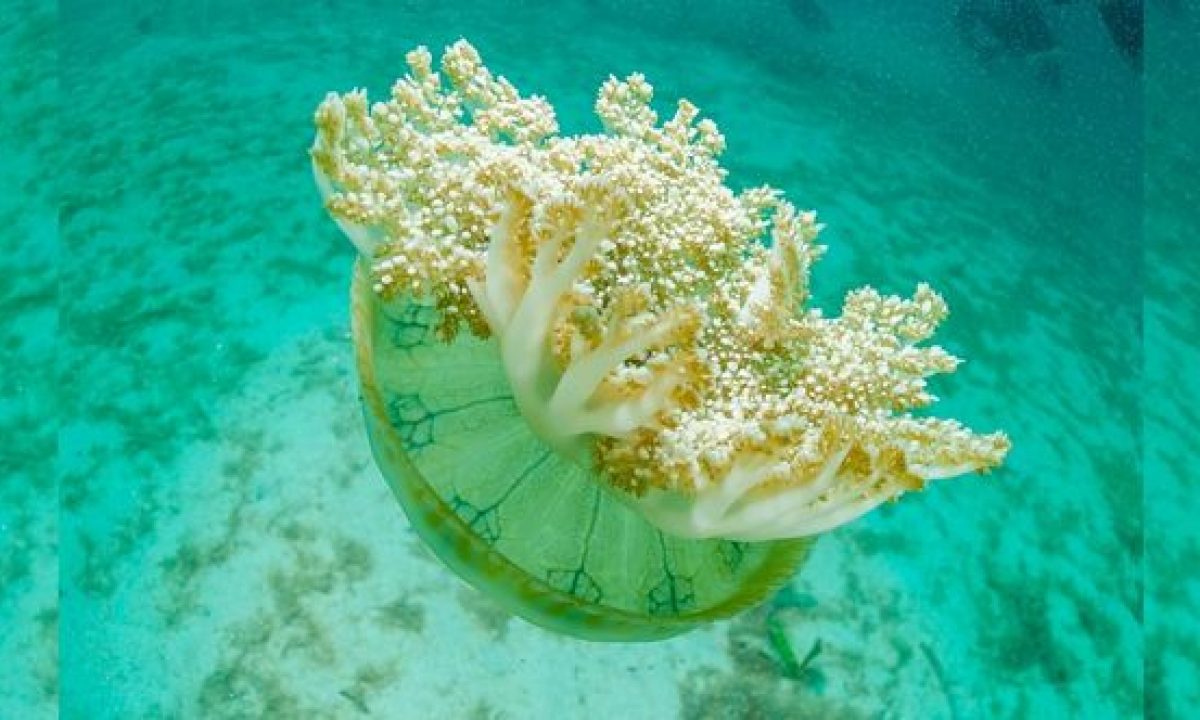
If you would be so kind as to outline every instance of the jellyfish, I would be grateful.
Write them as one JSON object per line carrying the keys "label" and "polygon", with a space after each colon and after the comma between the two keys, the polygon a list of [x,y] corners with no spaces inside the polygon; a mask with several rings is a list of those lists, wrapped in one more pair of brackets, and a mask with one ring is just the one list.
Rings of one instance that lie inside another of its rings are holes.
{"label": "jellyfish", "polygon": [[771,187],[731,191],[718,160],[725,142],[715,123],[685,99],[664,123],[651,107],[652,87],[641,74],[603,82],[595,107],[604,132],[563,137],[549,103],[490,73],[471,44],[461,40],[445,50],[438,71],[425,47],[407,53],[408,74],[392,86],[389,100],[369,104],[364,90],[329,94],[317,109],[311,164],[327,210],[358,251],[351,284],[352,331],[366,427],[376,464],[419,536],[450,569],[513,613],[550,630],[592,640],[653,640],[669,637],[752,608],[789,580],[806,559],[815,538],[935,479],[996,467],[1009,447],[1005,434],[976,435],[955,421],[915,416],[909,411],[932,403],[924,378],[955,369],[957,358],[924,343],[947,312],[943,299],[924,283],[907,300],[864,288],[849,293],[837,318],[808,306],[809,268],[822,252],[815,213],[798,210]]}

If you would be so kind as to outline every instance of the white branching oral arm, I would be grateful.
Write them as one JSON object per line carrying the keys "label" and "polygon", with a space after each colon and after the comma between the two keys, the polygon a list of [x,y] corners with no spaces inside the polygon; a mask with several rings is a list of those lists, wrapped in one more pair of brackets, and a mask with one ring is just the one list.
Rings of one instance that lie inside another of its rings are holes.
{"label": "white branching oral arm", "polygon": [[563,308],[571,308],[571,294],[585,279],[585,269],[616,231],[614,219],[605,211],[620,203],[604,193],[618,192],[599,181],[581,184],[579,191],[589,198],[589,204],[568,203],[554,209],[560,217],[530,253],[522,250],[523,234],[529,227],[532,201],[512,190],[499,209],[499,219],[489,233],[484,280],[468,282],[471,293],[491,332],[498,338],[501,359],[517,404],[533,430],[561,453],[588,462],[593,441],[600,436],[618,437],[655,424],[655,418],[672,410],[670,393],[681,378],[671,373],[662,374],[642,392],[628,397],[605,395],[605,383],[650,351],[666,346],[685,326],[688,315],[677,311],[648,322],[611,324],[596,345],[577,350],[565,367],[553,353],[553,341]]}
{"label": "white branching oral arm", "polygon": [[848,294],[840,316],[828,318],[807,307],[809,271],[823,249],[815,243],[820,228],[813,213],[797,211],[769,187],[733,194],[717,161],[725,143],[715,125],[686,101],[662,124],[650,106],[651,88],[641,76],[604,82],[596,106],[605,134],[559,137],[552,107],[540,97],[522,97],[510,83],[489,73],[472,47],[462,40],[446,50],[438,73],[423,47],[408,54],[410,74],[393,85],[390,100],[369,106],[364,92],[328,96],[317,112],[312,165],[328,209],[373,268],[375,291],[385,298],[408,295],[430,299],[440,309],[440,334],[448,343],[461,331],[495,339],[516,403],[533,431],[563,455],[592,466],[601,478],[661,529],[678,535],[755,541],[818,534],[842,525],[928,481],[996,467],[1009,449],[1004,434],[975,435],[953,421],[912,417],[907,411],[933,403],[924,378],[956,369],[957,360],[937,346],[922,346],[948,312],[941,298],[922,283],[910,299],[882,296],[868,287]]}

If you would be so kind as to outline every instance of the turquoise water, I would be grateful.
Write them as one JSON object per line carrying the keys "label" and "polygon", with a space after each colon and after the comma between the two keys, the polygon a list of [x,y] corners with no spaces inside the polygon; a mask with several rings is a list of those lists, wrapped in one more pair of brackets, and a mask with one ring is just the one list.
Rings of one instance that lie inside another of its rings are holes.
{"label": "turquoise water", "polygon": [[[61,3],[19,1],[4,14],[3,256],[4,378],[0,399],[3,555],[0,559],[0,718],[144,718],[796,718],[1187,717],[1200,704],[1199,539],[1187,526],[1193,496],[1199,264],[1190,252],[1198,160],[1179,135],[1198,127],[1194,53],[1197,11],[1184,5],[1151,25],[1144,80],[1114,50],[1091,4],[1044,4],[1060,46],[1042,56],[978,59],[959,42],[947,2],[824,1],[826,26],[782,1],[505,3],[327,2]],[[953,312],[937,339],[969,362],[936,384],[940,414],[1011,434],[1015,450],[997,473],[945,482],[823,537],[807,565],[769,606],[672,640],[648,644],[590,644],[549,634],[508,615],[441,567],[416,538],[374,467],[361,425],[348,331],[347,283],[354,251],[322,210],[306,157],[314,108],[327,91],[363,86],[382,95],[416,44],[438,48],[466,36],[494,70],[554,103],[567,132],[596,131],[590,104],[607,75],[645,72],[664,108],[685,95],[722,126],[733,185],[773,184],[823,217],[829,251],[814,272],[815,303],[833,309],[846,290],[864,284],[902,293],[924,278],[945,295]],[[784,647],[808,661],[798,678],[787,677]]]}

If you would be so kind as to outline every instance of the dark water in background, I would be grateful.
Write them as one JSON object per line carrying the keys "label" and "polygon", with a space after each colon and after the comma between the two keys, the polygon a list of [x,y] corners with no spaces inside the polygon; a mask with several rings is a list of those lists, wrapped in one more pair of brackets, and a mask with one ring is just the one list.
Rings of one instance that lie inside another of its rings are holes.
{"label": "dark water in background", "polygon": [[[1023,35],[1039,52],[995,52],[957,27],[951,3],[819,2],[820,15],[801,2],[351,3],[96,3],[75,1],[5,9],[6,85],[3,288],[6,379],[0,421],[7,439],[1,516],[7,548],[0,566],[1,649],[29,658],[0,682],[1,717],[120,717],[1096,717],[1184,717],[1197,703],[1197,538],[1186,534],[1195,411],[1196,264],[1187,242],[1196,178],[1195,149],[1174,138],[1195,127],[1195,8],[1153,5],[1144,79],[1115,48],[1094,5],[1042,3],[1052,47]],[[591,99],[607,74],[646,73],[664,109],[685,95],[721,125],[733,185],[774,184],[824,217],[830,250],[813,275],[817,303],[832,309],[846,289],[867,283],[899,293],[925,278],[945,294],[954,313],[938,340],[970,362],[938,385],[938,413],[1013,435],[1015,450],[1003,471],[945,484],[829,535],[789,589],[786,635],[798,651],[822,648],[802,683],[783,677],[759,613],[655,646],[578,645],[507,618],[425,556],[376,474],[361,434],[345,329],[349,247],[321,212],[305,159],[313,108],[326,91],[363,86],[384,93],[413,45],[441,46],[467,36],[491,68],[554,103],[566,132],[595,131]]]}

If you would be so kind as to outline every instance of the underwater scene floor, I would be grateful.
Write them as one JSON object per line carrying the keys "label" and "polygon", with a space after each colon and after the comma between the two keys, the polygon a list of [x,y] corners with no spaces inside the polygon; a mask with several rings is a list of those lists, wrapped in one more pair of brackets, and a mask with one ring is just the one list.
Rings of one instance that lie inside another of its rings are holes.
{"label": "underwater scene floor", "polygon": [[[20,192],[0,199],[13,250],[2,257],[7,387],[0,401],[0,432],[24,440],[4,458],[3,528],[12,551],[0,560],[0,651],[27,658],[0,691],[0,718],[140,718],[1085,718],[1174,717],[1199,696],[1197,623],[1196,542],[1175,547],[1170,526],[1185,526],[1182,447],[1196,413],[1142,393],[1142,323],[1162,337],[1162,395],[1196,396],[1190,342],[1200,322],[1173,309],[1173,297],[1197,296],[1196,269],[1169,255],[1147,272],[1172,290],[1142,300],[1141,114],[1094,110],[1135,104],[1142,92],[1133,76],[1092,88],[1082,66],[1057,90],[1007,73],[983,74],[923,26],[837,16],[828,37],[804,43],[791,14],[764,30],[758,20],[780,11],[770,2],[726,25],[719,1],[710,15],[685,13],[670,2],[640,22],[641,3],[435,3],[194,3],[184,8],[65,5],[57,24],[43,2],[20,2],[27,24],[2,35],[8,50],[29,61],[6,75],[13,122],[3,174]],[[761,609],[664,642],[602,645],[556,636],[515,618],[447,571],[416,537],[377,471],[364,434],[349,336],[348,285],[354,250],[326,215],[308,169],[313,110],[326,92],[362,86],[384,95],[412,46],[440,47],[467,36],[493,70],[554,103],[567,132],[595,131],[593,93],[609,74],[645,73],[665,108],[684,95],[721,126],[734,187],[770,183],[821,215],[829,251],[813,272],[814,303],[835,313],[846,290],[865,284],[904,294],[924,279],[945,295],[952,313],[936,339],[967,362],[954,376],[935,380],[936,414],[1011,435],[1015,449],[996,473],[944,482],[823,537],[795,579]],[[1151,626],[1143,632],[1143,541],[1160,551]],[[934,48],[878,70],[893,50],[876,26]],[[1143,529],[1143,469],[1171,503],[1146,514],[1169,529]],[[1162,226],[1180,233],[1185,202],[1162,204]],[[1143,467],[1141,436],[1152,428],[1159,443]],[[58,84],[37,82],[58,65]]]}

